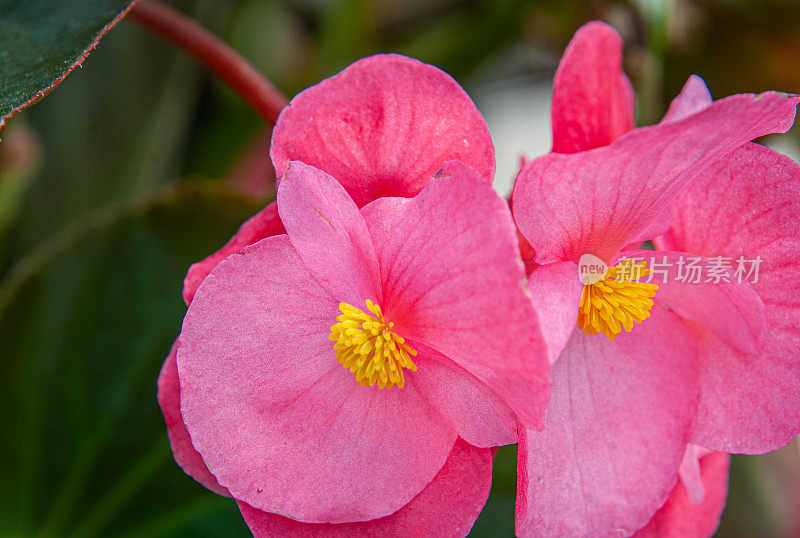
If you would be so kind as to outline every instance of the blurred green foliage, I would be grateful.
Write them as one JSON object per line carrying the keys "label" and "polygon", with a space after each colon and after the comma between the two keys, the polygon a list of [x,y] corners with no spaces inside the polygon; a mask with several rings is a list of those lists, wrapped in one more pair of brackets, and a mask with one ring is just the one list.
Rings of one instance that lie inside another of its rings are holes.
{"label": "blurred green foliage", "polygon": [[90,215],[47,240],[19,263],[0,286],[0,351],[4,372],[0,379],[0,421],[3,425],[0,459],[0,536],[95,536],[108,534],[164,535],[181,530],[213,537],[221,527],[245,530],[233,502],[207,493],[173,464],[153,385],[165,355],[179,329],[183,306],[177,288],[188,264],[216,248],[257,206],[214,186],[184,184],[133,202],[119,204]]}
{"label": "blurred green foliage", "polygon": [[[155,378],[186,311],[179,294],[186,267],[218,248],[265,200],[244,200],[224,178],[246,145],[264,127],[239,99],[180,52],[124,21],[107,35],[85,63],[43,101],[12,120],[0,133],[7,144],[13,126],[27,124],[41,153],[41,166],[26,173],[34,179],[11,184],[0,163],[0,221],[8,233],[0,245],[0,430],[0,536],[128,535],[145,536],[208,536],[248,534],[232,501],[210,494],[182,473],[171,459],[163,422],[155,400]],[[618,27],[626,40],[626,68],[637,89],[641,122],[656,121],[690,72],[704,75],[715,97],[739,91],[800,90],[798,26],[800,3],[788,0],[563,1],[526,0],[178,0],[172,3],[227,39],[290,96],[365,55],[389,51],[403,52],[444,68],[468,89],[502,77],[549,81],[561,52],[575,29],[588,20],[601,17]],[[755,458],[734,459],[730,510],[724,515],[720,536],[783,535],[791,526],[766,500],[769,487]],[[474,536],[513,536],[516,449],[508,446],[497,454],[491,498],[472,531]],[[180,180],[188,176],[203,178],[201,183]]]}

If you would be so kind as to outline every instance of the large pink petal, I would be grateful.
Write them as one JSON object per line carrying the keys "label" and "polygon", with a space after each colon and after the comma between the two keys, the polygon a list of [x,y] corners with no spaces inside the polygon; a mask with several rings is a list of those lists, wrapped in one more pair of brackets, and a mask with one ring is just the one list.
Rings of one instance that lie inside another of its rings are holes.
{"label": "large pink petal", "polygon": [[785,342],[773,333],[767,333],[760,354],[749,354],[735,349],[704,328],[693,325],[693,333],[697,342],[700,371],[701,394],[691,442],[734,453],[760,454],[775,450],[785,445],[798,435],[798,388],[797,355],[786,355]]}
{"label": "large pink petal", "polygon": [[278,176],[283,175],[290,160],[299,160],[325,171],[341,182],[359,206],[382,196],[413,196],[427,184],[447,160],[459,159],[474,167],[489,183],[493,179],[495,167],[494,150],[488,129],[482,117],[467,94],[449,75],[434,67],[406,57],[391,54],[373,56],[358,61],[340,73],[298,94],[281,113],[274,130],[271,154]]}
{"label": "large pink petal", "polygon": [[[729,257],[734,268],[740,256],[746,261],[761,257],[757,281],[751,284],[765,305],[765,329],[759,353],[750,354],[734,350],[709,333],[700,331],[701,397],[695,429],[695,443],[729,452],[763,453],[778,448],[800,433],[800,277],[800,166],[788,158],[756,144],[747,144],[726,159],[716,163],[689,185],[676,201],[676,221],[668,234],[656,240],[657,245],[710,257],[720,256]],[[745,270],[750,269],[753,264],[745,263]]]}
{"label": "large pink petal", "polygon": [[412,342],[412,346],[419,352],[414,363],[425,370],[414,376],[414,384],[428,401],[449,420],[461,438],[472,445],[480,447],[495,447],[517,442],[517,422],[513,412],[498,396],[474,376],[445,356],[426,346]]}
{"label": "large pink petal", "polygon": [[632,87],[621,66],[623,44],[619,34],[610,26],[597,20],[583,25],[575,34],[565,52],[554,77],[551,118],[554,153],[574,153],[607,145],[635,127],[635,101]]}
{"label": "large pink petal", "polygon": [[362,209],[376,245],[383,279],[385,312],[404,336],[425,343],[448,357],[492,388],[530,425],[541,423],[549,392],[548,365],[546,350],[524,282],[516,234],[507,205],[475,171],[454,161],[446,166],[442,175],[413,199],[383,198]]}
{"label": "large pink petal", "polygon": [[409,503],[393,514],[380,519],[359,523],[331,524],[310,524],[298,522],[288,518],[255,509],[244,503],[240,503],[240,508],[245,520],[256,538],[283,536],[293,536],[310,538],[363,536],[368,537],[404,538],[409,536],[430,537],[461,537],[467,535],[488,498],[491,482],[492,450],[475,448],[462,440],[458,440],[444,465],[432,482]]}
{"label": "large pink petal", "polygon": [[[752,353],[756,352],[759,348],[765,326],[763,301],[747,281],[738,282],[733,270],[722,267],[723,274],[715,277],[714,260],[691,254],[676,252],[641,250],[624,251],[624,257],[647,261],[647,267],[653,272],[642,281],[651,281],[659,286],[655,299],[664,304],[683,318],[700,324],[737,349]],[[687,267],[694,262],[702,269],[697,282]]]}
{"label": "large pink petal", "polygon": [[337,302],[317,283],[303,265],[285,235],[268,238],[221,262],[200,286],[184,320],[177,357],[181,395],[181,412],[194,445],[218,481],[236,498],[260,509],[315,523],[361,521],[390,515],[406,504],[430,482],[443,465],[457,436],[447,421],[411,387],[389,390],[361,387],[347,370],[339,366],[327,334],[338,313]]}
{"label": "large pink petal", "polygon": [[178,342],[175,342],[172,347],[168,356],[165,360],[158,378],[158,402],[163,414],[167,425],[170,444],[175,460],[184,471],[201,484],[210,490],[221,495],[230,496],[227,489],[219,485],[218,481],[209,471],[201,456],[194,448],[183,420],[180,409],[180,391],[176,358]]}
{"label": "large pink petal", "polygon": [[277,200],[280,216],[291,242],[304,264],[319,284],[338,300],[362,309],[366,300],[376,301],[380,296],[381,285],[377,259],[372,241],[361,213],[340,183],[324,172],[301,162],[294,162],[289,165],[278,187]]}
{"label": "large pink petal", "polygon": [[279,217],[276,202],[269,204],[261,211],[246,221],[232,238],[219,250],[201,261],[194,264],[189,268],[183,284],[183,298],[188,306],[191,302],[195,292],[205,278],[217,264],[228,256],[238,251],[242,248],[255,243],[264,238],[285,233],[285,229]]}
{"label": "large pink petal", "polygon": [[654,516],[647,526],[636,533],[633,538],[706,538],[713,535],[720,523],[720,517],[725,505],[728,489],[728,472],[730,456],[722,452],[713,452],[700,458],[700,471],[705,492],[705,497],[702,503],[698,504],[693,503],[687,490],[682,482],[678,482],[665,504]]}
{"label": "large pink petal", "polygon": [[538,266],[528,277],[528,286],[547,347],[549,360],[552,365],[560,355],[564,347],[572,335],[577,323],[579,304],[583,286],[578,277],[578,265],[571,261]]}
{"label": "large pink petal", "polygon": [[513,195],[515,221],[535,251],[538,264],[569,260],[577,261],[582,254],[591,253],[607,261],[624,246],[639,236],[662,215],[677,193],[706,168],[741,145],[761,135],[785,131],[792,125],[798,98],[776,93],[758,95],[736,95],[719,101],[682,120],[633,130],[608,146],[571,155],[551,154],[532,160],[519,173]]}
{"label": "large pink petal", "polygon": [[589,336],[577,330],[553,368],[553,392],[542,433],[521,428],[518,466],[517,531],[520,536],[601,536],[631,533],[642,527],[664,502],[675,483],[688,438],[697,395],[697,376],[693,341],[676,315],[656,305],[652,316],[629,333],[621,333],[613,344],[603,336]]}
{"label": "large pink petal", "polygon": [[696,75],[691,75],[683,87],[681,92],[671,103],[667,113],[661,123],[679,121],[697,112],[711,104],[713,100],[703,79]]}

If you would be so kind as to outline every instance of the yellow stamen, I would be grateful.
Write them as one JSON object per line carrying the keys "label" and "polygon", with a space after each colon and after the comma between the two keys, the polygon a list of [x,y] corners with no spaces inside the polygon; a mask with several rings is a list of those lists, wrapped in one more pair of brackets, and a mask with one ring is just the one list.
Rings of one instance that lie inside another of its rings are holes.
{"label": "yellow stamen", "polygon": [[403,338],[392,331],[394,324],[385,320],[379,306],[368,299],[365,304],[373,316],[343,301],[338,305],[342,314],[337,317],[337,323],[332,325],[329,339],[335,343],[333,347],[339,363],[353,374],[356,380],[363,386],[373,386],[377,381],[379,388],[404,387],[403,367],[415,372],[417,368],[409,356],[416,356],[417,352],[407,344]]}
{"label": "yellow stamen", "polygon": [[641,323],[650,316],[650,309],[654,306],[653,298],[659,286],[653,283],[645,283],[637,281],[650,273],[645,261],[636,262],[632,259],[626,259],[615,266],[609,267],[605,278],[593,284],[584,285],[582,292],[577,322],[579,328],[588,334],[595,335],[602,332],[612,343],[623,328],[628,332],[632,330],[634,322]]}

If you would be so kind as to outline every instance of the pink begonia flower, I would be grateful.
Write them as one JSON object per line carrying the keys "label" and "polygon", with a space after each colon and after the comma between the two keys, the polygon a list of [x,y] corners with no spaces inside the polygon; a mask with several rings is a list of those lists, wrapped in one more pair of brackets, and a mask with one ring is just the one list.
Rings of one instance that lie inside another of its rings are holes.
{"label": "pink begonia flower", "polygon": [[[798,98],[776,93],[733,96],[711,103],[701,79],[693,77],[659,125],[625,131],[633,126],[634,99],[621,68],[622,41],[611,27],[595,21],[577,31],[556,73],[553,97],[553,148],[561,151],[530,161],[520,170],[513,194],[513,215],[529,249],[529,284],[553,365],[553,392],[542,431],[520,428],[517,532],[524,536],[587,536],[628,535],[645,526],[673,489],[688,442],[718,451],[760,453],[782,446],[800,431],[800,378],[798,370],[799,268],[797,242],[800,235],[797,164],[749,141],[764,134],[787,131],[793,123]],[[732,267],[720,273],[732,281],[685,283],[677,279],[683,258],[696,258],[710,268],[715,256],[763,257],[759,282],[737,281]],[[597,269],[594,280],[579,280],[578,262],[589,253],[608,265],[608,274]],[[655,243],[658,251],[635,250],[641,242],[664,234],[673,221],[675,226]]]}
{"label": "pink begonia flower", "polygon": [[521,284],[523,276],[514,227],[507,207],[478,173],[460,162],[448,163],[438,178],[413,198],[381,198],[359,210],[342,186],[328,174],[302,163],[292,162],[278,188],[278,206],[287,234],[267,238],[220,262],[198,288],[184,320],[177,351],[181,414],[192,444],[217,482],[239,501],[259,510],[288,516],[307,523],[349,523],[384,518],[410,503],[439,473],[460,437],[474,447],[488,448],[516,441],[516,416],[530,425],[540,424],[548,393],[547,362],[530,299]]}
{"label": "pink begonia flower", "polygon": [[[246,503],[239,501],[239,507],[246,522],[256,536],[369,536],[465,536],[480,513],[488,497],[491,486],[492,460],[492,449],[474,447],[459,438],[441,469],[426,487],[405,506],[389,516],[365,522],[334,524],[309,524],[254,508]],[[167,422],[170,443],[176,460],[185,472],[213,492],[230,497],[228,490],[219,484],[193,446],[181,415],[177,365],[175,360],[176,345],[164,363],[159,380],[158,400]]]}
{"label": "pink begonia flower", "polygon": [[[345,71],[299,94],[277,121],[273,138],[272,160],[281,174],[289,158],[309,161],[327,172],[341,174],[352,196],[363,204],[379,194],[416,195],[447,160],[460,159],[480,171],[489,185],[494,172],[494,149],[484,120],[462,88],[445,73],[429,65],[397,55],[379,55],[356,62]],[[439,473],[413,500],[393,514],[370,522],[335,525],[295,523],[290,519],[258,510],[239,502],[246,520],[256,534],[273,534],[288,525],[299,533],[313,534],[358,533],[462,535],[469,530],[485,502],[491,482],[491,460],[489,451],[458,439]],[[214,492],[230,495],[217,481],[193,446],[180,412],[180,391],[174,346],[159,377],[159,401],[167,421],[171,445],[177,462],[190,475]],[[266,237],[286,233],[274,202],[248,221],[223,249],[191,267],[184,284],[184,299],[190,304],[198,287],[219,262]],[[469,386],[459,386],[458,376],[444,369],[438,373],[452,378],[456,392],[471,390]],[[446,387],[430,387],[433,393]],[[392,155],[399,150],[406,158]],[[294,145],[302,139],[308,144]]]}
{"label": "pink begonia flower", "polygon": [[730,456],[723,452],[710,451],[694,445],[689,445],[680,473],[680,479],[664,504],[653,517],[646,527],[636,532],[633,538],[706,538],[712,536],[719,526],[721,514],[724,508],[728,490],[728,473]]}
{"label": "pink begonia flower", "polygon": [[[339,180],[360,207],[381,196],[412,196],[419,193],[446,161],[455,160],[467,163],[491,183],[495,170],[494,147],[486,123],[470,98],[455,80],[436,67],[397,54],[380,54],[357,61],[340,73],[299,93],[281,113],[274,128],[270,153],[278,177],[283,175],[290,160],[298,160],[324,171]],[[185,280],[183,296],[188,305],[203,279],[221,260],[243,247],[269,236],[285,233],[274,202],[246,222],[230,242],[217,252],[191,267]]]}

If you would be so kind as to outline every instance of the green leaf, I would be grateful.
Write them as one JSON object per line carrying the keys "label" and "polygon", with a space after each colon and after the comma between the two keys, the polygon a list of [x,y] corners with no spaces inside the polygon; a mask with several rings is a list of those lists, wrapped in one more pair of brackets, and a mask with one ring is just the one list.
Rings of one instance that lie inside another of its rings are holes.
{"label": "green leaf", "polygon": [[112,27],[132,4],[131,0],[24,0],[0,0],[0,125],[9,116],[44,96],[84,59],[106,31]]}
{"label": "green leaf", "polygon": [[469,538],[511,538],[515,536],[514,522],[517,476],[516,470],[517,464],[517,445],[507,445],[499,448],[494,459],[492,477],[492,485],[489,499],[469,533]]}
{"label": "green leaf", "polygon": [[[157,185],[171,182],[177,177],[188,177],[184,165],[186,149],[191,143],[196,123],[204,124],[198,114],[198,101],[205,79],[203,69],[183,53],[134,24],[120,24],[105,36],[101,46],[94,50],[90,59],[68,77],[56,90],[40,103],[26,111],[24,118],[41,141],[43,152],[42,167],[25,196],[21,213],[9,243],[9,253],[14,260],[22,257],[53,233],[87,214],[114,203],[143,196]],[[194,17],[213,28],[218,20],[212,17],[227,0],[193,0],[179,4]],[[22,118],[13,118],[0,133],[4,145],[7,134]],[[195,169],[191,174],[209,177],[206,169]]]}
{"label": "green leaf", "polygon": [[56,236],[15,266],[0,287],[0,536],[94,536],[103,535],[160,536],[179,534],[197,536],[248,535],[234,502],[206,491],[183,473],[173,461],[167,441],[165,424],[157,405],[155,383],[162,362],[177,334],[185,308],[179,295],[186,267],[217,249],[257,207],[214,186],[185,185],[139,202],[105,210]]}

